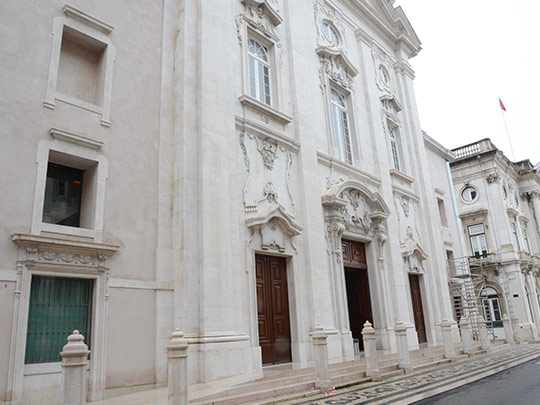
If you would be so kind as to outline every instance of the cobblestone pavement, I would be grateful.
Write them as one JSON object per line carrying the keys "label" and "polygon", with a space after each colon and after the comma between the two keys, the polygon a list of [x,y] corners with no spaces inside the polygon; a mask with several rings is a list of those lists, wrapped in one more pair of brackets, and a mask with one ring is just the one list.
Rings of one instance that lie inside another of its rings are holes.
{"label": "cobblestone pavement", "polygon": [[288,404],[314,404],[335,405],[358,404],[405,404],[414,402],[485,377],[530,360],[534,358],[540,357],[540,344],[524,344],[511,349],[480,356],[468,360],[447,365],[434,370],[425,371],[410,375],[397,377],[383,382],[364,384],[360,386],[354,386],[339,390],[335,394],[327,396],[319,395],[310,399],[305,398],[298,400],[285,402]]}

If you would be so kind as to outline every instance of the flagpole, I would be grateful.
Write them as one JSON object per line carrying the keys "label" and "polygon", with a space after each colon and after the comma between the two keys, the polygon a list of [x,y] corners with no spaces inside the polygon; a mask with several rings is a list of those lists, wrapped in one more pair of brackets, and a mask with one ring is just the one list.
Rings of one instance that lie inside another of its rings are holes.
{"label": "flagpole", "polygon": [[[505,109],[501,108],[501,111],[503,118],[508,139],[512,155],[513,162],[514,160],[515,162],[515,157],[512,145],[511,139],[509,133],[505,116]],[[500,99],[499,100],[500,102]]]}

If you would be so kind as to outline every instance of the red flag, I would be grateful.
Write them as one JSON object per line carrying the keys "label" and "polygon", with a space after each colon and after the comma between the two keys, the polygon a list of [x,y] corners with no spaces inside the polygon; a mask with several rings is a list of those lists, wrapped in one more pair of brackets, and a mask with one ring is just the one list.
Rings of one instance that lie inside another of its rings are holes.
{"label": "red flag", "polygon": [[499,98],[500,105],[501,109],[505,111],[506,113],[506,109],[501,99]]}

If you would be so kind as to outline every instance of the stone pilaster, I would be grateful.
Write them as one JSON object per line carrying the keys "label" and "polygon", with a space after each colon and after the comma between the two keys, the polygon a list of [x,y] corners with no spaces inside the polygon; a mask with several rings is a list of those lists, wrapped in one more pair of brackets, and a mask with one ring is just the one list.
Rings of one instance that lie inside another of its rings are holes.
{"label": "stone pilaster", "polygon": [[507,314],[504,314],[502,319],[505,335],[505,339],[506,343],[513,344],[515,343],[513,330],[512,326],[512,322],[510,318]]}

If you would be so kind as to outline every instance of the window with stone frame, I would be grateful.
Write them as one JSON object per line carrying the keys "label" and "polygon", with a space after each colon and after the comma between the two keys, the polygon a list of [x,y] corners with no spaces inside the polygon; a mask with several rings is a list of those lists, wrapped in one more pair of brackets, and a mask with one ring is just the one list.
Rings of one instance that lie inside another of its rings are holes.
{"label": "window with stone frame", "polygon": [[503,327],[501,312],[501,308],[500,303],[499,296],[497,292],[494,288],[490,287],[485,287],[480,294],[484,316],[487,326],[492,328],[495,327]]}
{"label": "window with stone frame", "polygon": [[272,105],[272,81],[271,77],[272,73],[271,64],[271,54],[268,46],[253,38],[248,38],[248,61],[249,83],[249,90],[250,96],[270,106]]}
{"label": "window with stone frame", "polygon": [[353,165],[352,144],[351,139],[349,111],[347,99],[346,95],[331,87],[330,92],[330,103],[332,123],[332,127],[334,138],[334,144],[338,151],[339,158],[345,162]]}
{"label": "window with stone frame", "polygon": [[394,126],[388,122],[386,128],[389,139],[391,156],[392,160],[392,168],[398,171],[403,171],[402,166],[400,154],[400,143],[398,129]]}
{"label": "window with stone frame", "polygon": [[87,279],[41,276],[34,275],[31,282],[25,356],[25,364],[61,362],[60,353],[67,340],[68,336],[76,329],[85,337],[85,342],[90,348],[91,344],[92,298],[93,280]]}
{"label": "window with stone frame", "polygon": [[484,227],[485,226],[481,223],[477,224],[468,226],[468,230],[469,238],[471,249],[472,256],[479,257],[481,256],[486,257],[488,252],[487,242]]}

